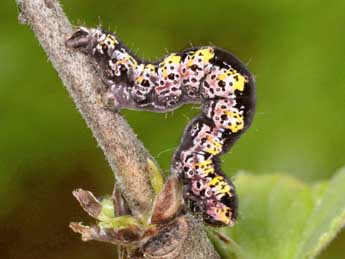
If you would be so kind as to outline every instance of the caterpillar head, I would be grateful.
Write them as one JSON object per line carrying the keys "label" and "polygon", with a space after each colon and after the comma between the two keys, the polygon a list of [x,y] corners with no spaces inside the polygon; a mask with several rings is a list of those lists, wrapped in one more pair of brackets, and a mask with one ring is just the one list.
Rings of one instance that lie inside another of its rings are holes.
{"label": "caterpillar head", "polygon": [[114,35],[107,33],[103,31],[99,28],[91,28],[79,27],[77,31],[73,33],[73,34],[65,43],[67,47],[76,49],[83,53],[93,55],[97,53],[101,55],[105,54],[110,55],[113,51],[118,43]]}
{"label": "caterpillar head", "polygon": [[97,41],[99,37],[97,31],[97,29],[90,29],[83,27],[79,27],[77,31],[75,31],[72,35],[65,43],[67,47],[76,49],[86,54],[89,52],[89,51]]}

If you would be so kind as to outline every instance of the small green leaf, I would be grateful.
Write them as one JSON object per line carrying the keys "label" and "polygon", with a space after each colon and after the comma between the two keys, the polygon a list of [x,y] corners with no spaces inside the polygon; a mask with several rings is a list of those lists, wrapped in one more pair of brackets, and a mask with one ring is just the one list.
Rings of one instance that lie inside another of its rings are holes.
{"label": "small green leaf", "polygon": [[[265,175],[257,176],[243,173],[239,174],[235,182],[240,202],[238,223],[232,228],[224,228],[219,230],[218,236],[210,231],[210,235],[223,258],[243,258],[268,259],[273,258],[285,259],[315,258],[336,235],[345,224],[345,169],[338,172],[330,182],[325,182],[309,185],[284,174]],[[224,235],[228,240],[220,241],[219,235]]]}
{"label": "small green leaf", "polygon": [[112,197],[111,196],[105,198],[101,200],[102,209],[99,216],[98,217],[99,220],[104,221],[114,218],[115,218],[114,205]]}
{"label": "small green leaf", "polygon": [[148,158],[147,161],[147,168],[150,175],[149,175],[152,188],[153,188],[156,194],[158,194],[160,193],[162,189],[164,184],[164,180],[161,173],[159,169],[156,165],[152,160]]}
{"label": "small green leaf", "polygon": [[110,228],[118,230],[120,229],[134,227],[132,226],[139,227],[140,225],[140,224],[137,219],[131,216],[127,215],[123,216],[116,217],[102,221],[101,221],[98,223],[99,227],[104,228]]}

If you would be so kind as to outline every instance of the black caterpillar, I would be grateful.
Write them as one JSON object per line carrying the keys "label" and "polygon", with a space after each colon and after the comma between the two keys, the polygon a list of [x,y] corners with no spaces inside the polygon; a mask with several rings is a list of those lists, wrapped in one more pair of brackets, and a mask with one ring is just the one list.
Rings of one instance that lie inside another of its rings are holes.
{"label": "black caterpillar", "polygon": [[93,60],[104,82],[103,93],[104,101],[115,109],[123,108],[159,112],[165,112],[175,109],[185,103],[202,102],[202,112],[190,122],[185,131],[180,146],[177,150],[172,161],[171,170],[184,184],[184,195],[193,209],[201,212],[206,223],[216,226],[233,225],[237,216],[237,197],[234,186],[220,169],[220,155],[228,151],[239,136],[250,126],[255,110],[255,86],[253,77],[244,65],[235,57],[222,49],[214,47],[203,47],[187,49],[179,53],[172,53],[153,63],[148,62],[138,59],[114,34],[106,32],[99,28],[91,29],[80,27],[66,42],[66,46],[74,48],[90,56]]}

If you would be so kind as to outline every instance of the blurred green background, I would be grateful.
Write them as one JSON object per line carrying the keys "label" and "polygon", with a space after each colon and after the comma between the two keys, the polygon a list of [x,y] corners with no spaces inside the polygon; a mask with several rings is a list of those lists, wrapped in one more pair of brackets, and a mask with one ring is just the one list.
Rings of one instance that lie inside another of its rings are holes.
{"label": "blurred green background", "polygon": [[[256,77],[257,87],[257,113],[252,127],[238,142],[229,154],[223,156],[223,169],[231,176],[241,169],[257,174],[283,172],[309,182],[330,178],[336,170],[345,164],[345,26],[345,1],[287,1],[225,1],[216,0],[210,1],[192,0],[188,1],[64,0],[62,4],[66,13],[74,24],[96,26],[100,22],[107,28],[116,31],[122,40],[140,56],[153,60],[170,51],[177,51],[189,46],[213,44],[229,50],[245,62]],[[40,46],[27,26],[17,24],[17,11],[14,1],[6,0],[0,3],[0,136],[0,258],[115,258],[114,246],[94,242],[84,243],[67,227],[70,221],[90,221],[70,194],[77,187],[89,189],[100,195],[112,192],[113,176],[101,152]],[[195,107],[187,106],[167,115],[142,112],[122,111],[139,137],[165,170],[169,169],[169,163],[186,124],[199,111]],[[344,258],[345,233],[342,233],[323,254],[321,258]]]}

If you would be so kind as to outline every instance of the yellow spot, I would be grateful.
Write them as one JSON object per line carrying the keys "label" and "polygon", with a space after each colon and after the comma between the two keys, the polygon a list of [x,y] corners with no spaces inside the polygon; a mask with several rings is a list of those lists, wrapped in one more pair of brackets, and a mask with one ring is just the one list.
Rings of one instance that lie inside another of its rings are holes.
{"label": "yellow spot", "polygon": [[195,166],[204,167],[204,166],[208,166],[213,163],[212,162],[211,160],[205,160],[207,161],[203,161],[195,164]]}
{"label": "yellow spot", "polygon": [[128,55],[127,60],[131,62],[133,67],[136,68],[138,65],[137,61],[132,57],[133,56]]}
{"label": "yellow spot", "polygon": [[224,81],[227,77],[226,73],[221,73],[223,74],[219,74],[217,77],[218,80],[220,80]]}
{"label": "yellow spot", "polygon": [[138,65],[134,58],[132,56],[128,55],[126,55],[123,59],[119,60],[115,63],[120,64],[126,65],[127,64],[133,67],[134,68],[136,68]]}
{"label": "yellow spot", "polygon": [[[211,160],[207,160],[202,162],[197,163],[194,165],[194,169],[199,170],[203,173],[207,175],[213,173],[214,171],[214,169],[213,164]],[[198,167],[198,169],[195,168]]]}
{"label": "yellow spot", "polygon": [[142,82],[143,78],[143,76],[138,76],[136,79],[136,83],[139,84]]}
{"label": "yellow spot", "polygon": [[225,110],[225,114],[232,118],[236,119],[235,120],[231,125],[226,128],[228,128],[234,133],[235,133],[243,129],[244,125],[244,120],[243,115],[236,112],[226,111]]}
{"label": "yellow spot", "polygon": [[245,77],[238,73],[233,76],[236,77],[237,75],[238,80],[234,80],[233,88],[234,92],[236,90],[243,91],[244,89],[245,84],[247,80],[246,79]]}
{"label": "yellow spot", "polygon": [[208,175],[209,174],[213,173],[214,172],[214,168],[212,167],[211,167],[204,169],[203,172],[204,173]]}
{"label": "yellow spot", "polygon": [[197,57],[199,56],[203,58],[204,63],[208,63],[210,59],[212,59],[214,56],[214,49],[212,48],[206,48],[198,50],[195,52],[195,56]]}
{"label": "yellow spot", "polygon": [[166,67],[167,66],[172,65],[170,64],[176,65],[180,64],[181,60],[181,56],[178,55],[174,53],[172,53],[163,60],[159,65],[160,69],[161,67],[161,72],[164,78],[166,79],[168,75],[168,71]]}
{"label": "yellow spot", "polygon": [[220,221],[227,225],[229,225],[231,221],[231,220],[229,216],[227,216],[227,211],[230,216],[230,212],[229,208],[225,207],[227,208],[220,209],[222,208],[216,208],[215,210],[217,215],[216,220]]}
{"label": "yellow spot", "polygon": [[208,184],[209,186],[214,185],[216,186],[217,185],[221,182],[224,181],[224,180],[222,176],[217,176],[213,178]]}
{"label": "yellow spot", "polygon": [[114,36],[110,34],[107,34],[103,41],[100,43],[103,45],[108,45],[110,48],[110,46],[114,48],[115,48],[115,45],[119,43],[118,42]]}
{"label": "yellow spot", "polygon": [[[225,193],[231,196],[230,191],[231,188],[230,185],[227,184],[222,176],[216,176],[218,177],[214,177],[208,184],[208,186],[214,190],[215,195],[224,194],[222,195],[223,197]],[[210,187],[213,185],[215,187]]]}
{"label": "yellow spot", "polygon": [[186,65],[188,66],[186,67],[191,67],[193,65],[195,54],[194,52],[189,52],[187,58],[188,61]]}
{"label": "yellow spot", "polygon": [[187,67],[189,68],[198,61],[194,60],[201,58],[203,64],[207,64],[211,58],[212,59],[214,56],[214,49],[212,48],[203,48],[205,49],[200,49],[194,52],[190,52],[187,57],[188,61],[187,63]]}
{"label": "yellow spot", "polygon": [[126,60],[119,60],[115,63],[120,64],[127,64]]}
{"label": "yellow spot", "polygon": [[163,62],[168,63],[169,63],[170,60],[173,64],[179,64],[181,60],[181,56],[178,55],[174,53],[165,58]]}
{"label": "yellow spot", "polygon": [[216,193],[225,194],[229,194],[231,197],[230,191],[231,187],[230,189],[230,185],[227,184],[224,180],[224,179],[221,180],[224,182],[219,182],[221,183],[217,185],[216,188]]}
{"label": "yellow spot", "polygon": [[205,151],[213,155],[215,155],[221,152],[222,147],[222,143],[221,143],[213,138],[210,134],[209,136],[208,134],[207,139],[212,145],[211,144],[211,148],[207,148]]}
{"label": "yellow spot", "polygon": [[163,69],[162,74],[164,79],[166,79],[168,75],[168,73],[166,69]]}

